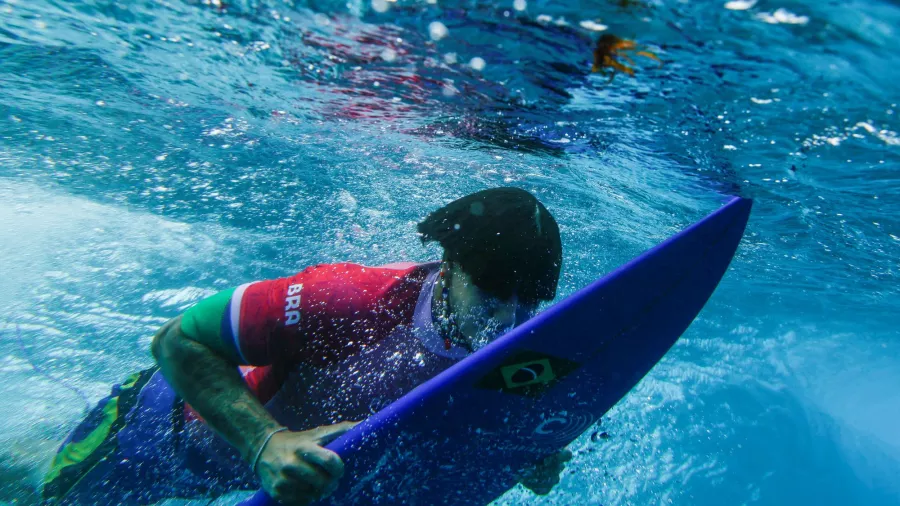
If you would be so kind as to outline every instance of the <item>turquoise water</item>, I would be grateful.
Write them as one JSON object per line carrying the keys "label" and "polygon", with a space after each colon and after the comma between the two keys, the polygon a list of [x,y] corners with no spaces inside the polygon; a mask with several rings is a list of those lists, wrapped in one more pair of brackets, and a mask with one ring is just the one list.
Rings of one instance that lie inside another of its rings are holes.
{"label": "turquoise water", "polygon": [[[535,192],[558,218],[566,247],[560,295],[570,293],[704,215],[733,193],[757,199],[748,232],[731,270],[700,317],[666,358],[601,422],[610,439],[581,438],[571,446],[576,455],[557,490],[543,499],[516,488],[497,504],[711,505],[900,504],[900,288],[900,90],[900,6],[894,2],[815,2],[804,0],[745,2],[451,2],[238,2],[196,1],[80,2],[0,0],[0,453],[0,502],[28,505],[57,443],[112,383],[151,363],[148,338],[159,325],[206,294],[250,280],[285,275],[312,263],[343,260],[374,264],[435,258],[437,251],[420,246],[413,225],[430,210],[471,191],[503,184]],[[663,63],[633,54],[636,76],[591,74],[592,48],[603,27],[657,55]]]}

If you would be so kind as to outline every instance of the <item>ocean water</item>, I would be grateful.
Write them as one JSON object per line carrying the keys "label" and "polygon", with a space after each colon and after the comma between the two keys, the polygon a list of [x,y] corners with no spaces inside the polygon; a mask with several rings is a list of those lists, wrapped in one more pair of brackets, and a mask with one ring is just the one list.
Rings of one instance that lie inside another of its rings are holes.
{"label": "ocean water", "polygon": [[[561,296],[572,292],[716,208],[728,194],[755,198],[754,215],[733,266],[700,317],[660,364],[601,421],[609,439],[580,438],[570,447],[576,455],[555,491],[544,498],[513,488],[497,505],[900,505],[900,143],[900,5],[895,1],[738,0],[725,3],[684,0],[550,1],[236,1],[224,0],[116,1],[0,0],[0,504],[34,504],[41,477],[58,443],[115,381],[152,362],[148,341],[158,326],[207,294],[250,280],[287,275],[313,263],[346,260],[370,264],[434,259],[439,251],[419,245],[413,225],[432,209],[471,191],[508,184],[537,194],[560,222],[565,249]],[[635,74],[591,72],[595,41],[605,33],[631,40],[660,61],[631,52]]]}

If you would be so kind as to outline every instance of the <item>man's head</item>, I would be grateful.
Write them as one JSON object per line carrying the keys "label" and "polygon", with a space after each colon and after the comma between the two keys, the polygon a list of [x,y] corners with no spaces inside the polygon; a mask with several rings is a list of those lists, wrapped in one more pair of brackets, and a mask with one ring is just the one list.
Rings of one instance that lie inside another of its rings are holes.
{"label": "man's head", "polygon": [[423,243],[435,240],[444,248],[445,285],[449,292],[449,301],[460,333],[470,338],[490,325],[506,327],[523,322],[541,301],[552,300],[555,296],[562,260],[562,247],[557,223],[543,204],[527,191],[516,188],[497,188],[478,192],[456,200],[429,215],[418,227]]}

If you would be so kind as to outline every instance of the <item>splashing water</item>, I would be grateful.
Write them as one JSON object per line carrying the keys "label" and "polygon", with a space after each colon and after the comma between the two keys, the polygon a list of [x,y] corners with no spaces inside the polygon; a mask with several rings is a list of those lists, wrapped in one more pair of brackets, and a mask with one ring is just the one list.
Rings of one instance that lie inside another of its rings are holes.
{"label": "splashing water", "polygon": [[[92,404],[108,393],[109,385],[151,362],[149,338],[160,325],[206,295],[254,279],[283,276],[313,263],[346,260],[371,264],[434,259],[438,251],[420,247],[413,225],[429,211],[461,195],[487,187],[513,185],[533,191],[557,217],[566,248],[559,296],[569,294],[717,207],[725,194],[756,198],[754,215],[733,266],[700,318],[649,376],[603,419],[603,439],[586,434],[571,446],[575,456],[554,493],[540,498],[516,487],[495,504],[900,504],[900,444],[895,427],[900,403],[900,333],[892,320],[900,308],[900,193],[897,91],[900,8],[892,2],[616,2],[285,1],[61,2],[0,0],[0,299],[9,331],[0,339],[1,501],[29,503],[58,442],[80,420],[84,395]],[[597,40],[607,33],[659,58],[620,59],[635,75],[591,73]]]}

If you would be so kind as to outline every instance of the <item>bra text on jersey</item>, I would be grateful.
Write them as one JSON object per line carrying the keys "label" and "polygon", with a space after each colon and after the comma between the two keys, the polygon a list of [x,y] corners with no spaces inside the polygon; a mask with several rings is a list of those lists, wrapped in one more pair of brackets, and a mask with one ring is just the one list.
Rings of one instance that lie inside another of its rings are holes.
{"label": "bra text on jersey", "polygon": [[300,320],[300,308],[302,284],[297,284],[288,286],[287,296],[285,300],[285,326],[296,325]]}

